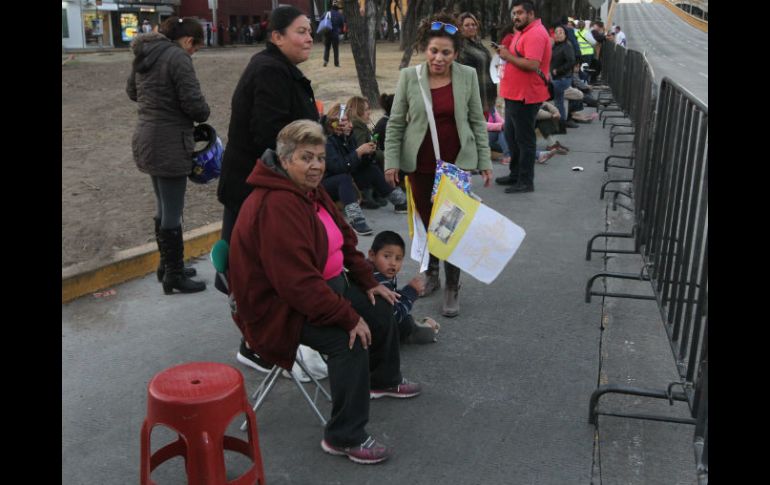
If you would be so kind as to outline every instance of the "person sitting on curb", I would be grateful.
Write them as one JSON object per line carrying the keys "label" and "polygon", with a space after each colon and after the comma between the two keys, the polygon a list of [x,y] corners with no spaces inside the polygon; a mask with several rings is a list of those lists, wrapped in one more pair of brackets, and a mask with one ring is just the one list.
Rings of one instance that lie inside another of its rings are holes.
{"label": "person sitting on curb", "polygon": [[368,422],[370,400],[383,397],[410,398],[421,394],[421,385],[405,380],[401,373],[398,328],[391,310],[399,295],[378,283],[364,255],[356,249],[357,237],[321,183],[325,169],[325,136],[321,125],[311,120],[296,120],[278,132],[275,150],[267,149],[247,179],[253,190],[243,203],[231,235],[228,280],[234,304],[233,319],[251,349],[267,362],[291,370],[300,342],[326,355],[332,399],[331,416],[326,425],[321,447],[326,453],[347,457],[356,463],[369,464],[380,463],[391,455],[391,449],[377,442],[365,429]]}
{"label": "person sitting on curb", "polygon": [[383,231],[376,235],[368,254],[368,258],[374,269],[375,279],[388,288],[398,293],[401,297],[394,305],[393,312],[399,327],[400,340],[402,344],[424,344],[436,342],[436,336],[440,328],[439,324],[429,317],[425,317],[418,324],[411,315],[412,305],[425,290],[425,280],[421,274],[416,275],[408,284],[399,290],[397,288],[397,275],[401,269],[405,253],[405,243],[402,237],[393,231]]}

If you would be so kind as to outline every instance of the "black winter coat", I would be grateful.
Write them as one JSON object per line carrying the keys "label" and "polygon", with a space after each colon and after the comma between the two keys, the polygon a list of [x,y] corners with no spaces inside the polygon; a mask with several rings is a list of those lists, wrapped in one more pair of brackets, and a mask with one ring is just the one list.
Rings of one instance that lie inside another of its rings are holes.
{"label": "black winter coat", "polygon": [[303,119],[318,121],[319,117],[310,81],[302,73],[274,44],[267,42],[267,48],[252,57],[235,88],[231,104],[231,117],[217,194],[219,201],[232,211],[237,212],[252,189],[246,182],[258,159],[268,148],[275,150],[277,133],[292,121]]}
{"label": "black winter coat", "polygon": [[209,118],[210,110],[200,89],[190,55],[177,44],[158,32],[137,35],[130,45],[135,56],[130,76],[127,81],[126,91],[130,99],[138,103],[138,121],[132,140],[132,148],[134,159],[140,171],[162,177],[177,177],[190,175],[192,165],[192,154],[194,150],[193,122],[204,122]]}
{"label": "black winter coat", "polygon": [[[552,72],[553,78],[557,79],[565,77],[571,77],[576,61],[574,52],[572,46],[567,39],[563,42],[554,44],[552,51],[552,56],[550,66]],[[553,74],[555,70],[557,74]]]}
{"label": "black winter coat", "polygon": [[326,168],[325,177],[342,174],[351,174],[361,167],[363,162],[358,156],[356,152],[356,141],[352,135],[346,136],[328,135],[326,145]]}

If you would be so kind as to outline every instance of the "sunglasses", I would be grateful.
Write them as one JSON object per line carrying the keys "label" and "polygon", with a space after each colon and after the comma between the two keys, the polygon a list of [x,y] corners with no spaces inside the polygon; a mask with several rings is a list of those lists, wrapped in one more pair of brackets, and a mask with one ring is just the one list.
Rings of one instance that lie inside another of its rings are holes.
{"label": "sunglasses", "polygon": [[458,28],[454,25],[438,21],[431,22],[431,31],[438,31],[442,29],[449,35],[454,35],[458,32]]}

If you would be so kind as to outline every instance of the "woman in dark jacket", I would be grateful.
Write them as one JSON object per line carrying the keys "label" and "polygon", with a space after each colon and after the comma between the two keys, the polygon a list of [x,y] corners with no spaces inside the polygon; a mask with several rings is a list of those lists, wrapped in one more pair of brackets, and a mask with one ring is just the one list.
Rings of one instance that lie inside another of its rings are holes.
{"label": "woman in dark jacket", "polygon": [[169,295],[175,289],[185,293],[203,291],[206,284],[189,279],[195,272],[191,269],[185,270],[183,260],[184,249],[181,224],[187,177],[191,172],[194,147],[193,122],[204,122],[209,118],[210,110],[201,91],[190,56],[204,44],[202,25],[195,20],[170,17],[161,26],[158,32],[137,35],[131,45],[135,55],[132,71],[127,82],[126,90],[130,99],[137,102],[139,119],[132,141],[133,156],[139,170],[151,176],[156,198],[155,230],[161,262],[157,277],[162,280],[164,292]]}
{"label": "woman in dark jacket", "polygon": [[335,104],[329,110],[323,121],[325,132],[327,136],[326,145],[326,171],[324,176],[323,185],[332,198],[342,203],[344,213],[350,225],[359,236],[371,235],[373,231],[368,225],[359,203],[359,195],[353,176],[353,171],[359,168],[364,162],[364,158],[373,153],[376,144],[369,142],[357,146],[355,140],[351,134],[351,127],[346,113],[340,108],[344,105]]}
{"label": "woman in dark jacket", "polygon": [[296,66],[309,58],[313,43],[310,20],[296,8],[291,6],[281,6],[271,12],[266,48],[252,57],[235,88],[231,104],[231,117],[226,148],[223,157],[223,164],[217,192],[218,199],[224,206],[222,229],[222,238],[229,242],[231,232],[241,205],[252,189],[245,182],[254,167],[256,161],[267,148],[275,149],[277,133],[290,122],[300,119],[319,120],[311,83]]}
{"label": "woman in dark jacket", "polygon": [[489,51],[481,42],[479,34],[479,23],[476,17],[468,11],[459,16],[460,29],[464,39],[464,44],[457,59],[458,63],[472,67],[476,70],[479,84],[479,89],[484,117],[486,119],[495,106],[497,95],[497,86],[492,80],[490,74],[491,55]]}
{"label": "woman in dark jacket", "polygon": [[367,99],[359,96],[353,96],[346,102],[348,117],[352,127],[352,134],[358,146],[373,141],[376,145],[376,149],[373,155],[365,155],[360,169],[353,175],[363,195],[362,208],[375,209],[386,206],[388,201],[392,199],[396,213],[406,213],[406,197],[401,188],[397,186],[395,190],[386,183],[384,177],[384,144],[380,149],[379,140],[373,137],[381,135],[373,135],[369,128],[371,124],[371,108]]}
{"label": "woman in dark jacket", "polygon": [[552,81],[554,88],[554,103],[559,111],[560,117],[559,123],[563,126],[570,126],[567,123],[567,113],[564,104],[564,92],[571,86],[572,80],[573,69],[575,65],[575,56],[572,44],[568,41],[565,29],[561,26],[556,26],[554,30],[554,38],[555,42],[552,51],[551,67]]}

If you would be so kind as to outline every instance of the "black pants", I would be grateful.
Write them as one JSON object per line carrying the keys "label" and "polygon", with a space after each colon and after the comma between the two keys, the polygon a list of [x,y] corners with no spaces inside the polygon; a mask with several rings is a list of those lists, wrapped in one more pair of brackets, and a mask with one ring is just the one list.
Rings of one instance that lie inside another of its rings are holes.
{"label": "black pants", "polygon": [[323,58],[325,64],[328,63],[329,57],[330,47],[333,47],[334,59],[334,65],[339,67],[339,36],[328,31],[324,36],[324,54]]}
{"label": "black pants", "polygon": [[525,104],[521,101],[513,101],[505,98],[505,122],[504,127],[506,139],[511,153],[511,159],[509,167],[511,177],[517,179],[520,184],[533,186],[534,178],[534,166],[536,155],[536,135],[535,131],[536,115],[542,103]]}
{"label": "black pants", "polygon": [[156,198],[156,211],[155,218],[160,220],[162,229],[172,229],[181,226],[183,213],[187,178],[186,176],[178,177],[163,177],[151,176],[152,183]]}
{"label": "black pants", "polygon": [[358,168],[352,175],[357,187],[362,190],[371,188],[375,189],[377,193],[384,197],[388,196],[394,189],[385,181],[384,174],[377,165],[370,164],[363,167]]}
{"label": "black pants", "polygon": [[344,206],[357,202],[358,196],[354,186],[354,180],[350,174],[338,174],[326,177],[322,180],[322,184],[333,200],[342,202]]}
{"label": "black pants", "polygon": [[393,307],[382,298],[376,296],[376,306],[372,305],[365,293],[355,286],[348,284],[344,277],[339,277],[335,280],[340,283],[340,287],[334,289],[351,303],[356,312],[368,323],[372,336],[372,345],[365,350],[357,337],[352,350],[348,347],[349,333],[340,327],[304,324],[300,338],[300,342],[328,356],[327,362],[332,399],[332,412],[324,433],[325,440],[334,446],[347,447],[360,445],[369,436],[365,429],[369,417],[370,389],[380,389],[397,385],[401,382],[398,328],[393,313]]}

